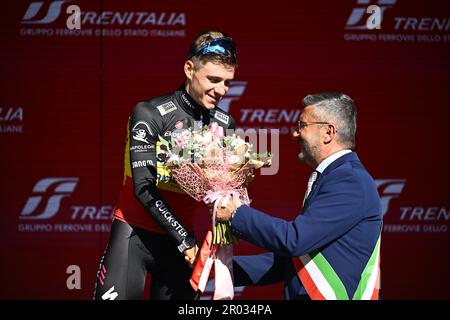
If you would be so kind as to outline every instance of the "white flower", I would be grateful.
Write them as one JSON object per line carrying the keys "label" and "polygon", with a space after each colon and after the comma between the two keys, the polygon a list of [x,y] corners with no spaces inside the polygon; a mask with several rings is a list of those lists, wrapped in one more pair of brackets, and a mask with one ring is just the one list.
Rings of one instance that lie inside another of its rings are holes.
{"label": "white flower", "polygon": [[171,154],[170,158],[166,161],[169,162],[170,162],[178,164],[180,160],[178,155],[172,154]]}
{"label": "white flower", "polygon": [[210,144],[213,140],[213,135],[208,130],[203,136],[201,135],[198,136],[198,140],[199,144],[205,147],[206,146]]}
{"label": "white flower", "polygon": [[229,164],[236,164],[240,162],[240,157],[236,155],[231,155],[228,159]]}
{"label": "white flower", "polygon": [[245,144],[246,144],[245,140],[241,139],[243,138],[237,137],[236,138],[231,140],[231,146],[233,150],[238,148]]}

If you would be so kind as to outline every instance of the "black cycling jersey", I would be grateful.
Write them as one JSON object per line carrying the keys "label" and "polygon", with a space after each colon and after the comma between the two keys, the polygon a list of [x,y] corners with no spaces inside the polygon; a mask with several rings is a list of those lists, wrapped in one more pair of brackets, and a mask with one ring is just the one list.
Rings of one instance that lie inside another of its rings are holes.
{"label": "black cycling jersey", "polygon": [[[235,129],[234,121],[230,115],[218,108],[207,110],[196,103],[187,93],[182,87],[173,93],[138,103],[129,120],[129,130],[125,155],[125,170],[123,186],[116,208],[109,242],[101,261],[97,276],[94,293],[94,299],[140,299],[145,283],[146,272],[152,273],[150,290],[152,299],[193,299],[196,294],[188,282],[192,271],[186,263],[181,252],[195,244],[191,223],[193,219],[195,200],[186,195],[167,173],[158,159],[159,135],[167,140],[172,136],[176,136],[183,129],[206,125],[215,122],[225,129]],[[172,211],[171,207],[176,207],[176,214]],[[173,240],[176,242],[178,249],[173,246]]]}
{"label": "black cycling jersey", "polygon": [[175,184],[171,177],[162,173],[161,166],[157,165],[158,142],[159,136],[168,139],[184,129],[206,125],[214,122],[226,129],[235,129],[234,119],[226,112],[218,108],[209,110],[197,104],[182,87],[173,93],[158,97],[139,103],[133,111],[129,121],[129,142],[131,173],[135,195],[141,204],[151,216],[179,246],[180,251],[184,250],[187,243],[183,243],[189,233],[177,218],[176,213],[171,210],[171,206],[161,195],[157,188],[165,189],[163,185]]}

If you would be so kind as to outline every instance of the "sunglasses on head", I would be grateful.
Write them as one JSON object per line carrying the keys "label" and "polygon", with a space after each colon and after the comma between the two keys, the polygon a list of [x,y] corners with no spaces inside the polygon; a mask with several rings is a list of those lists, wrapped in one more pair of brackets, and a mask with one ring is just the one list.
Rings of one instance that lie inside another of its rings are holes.
{"label": "sunglasses on head", "polygon": [[237,61],[236,60],[236,50],[234,42],[230,37],[225,37],[213,39],[206,44],[200,47],[193,56],[189,57],[191,58],[194,56],[199,56],[212,54],[221,55],[227,55],[227,53],[231,53],[233,60]]}

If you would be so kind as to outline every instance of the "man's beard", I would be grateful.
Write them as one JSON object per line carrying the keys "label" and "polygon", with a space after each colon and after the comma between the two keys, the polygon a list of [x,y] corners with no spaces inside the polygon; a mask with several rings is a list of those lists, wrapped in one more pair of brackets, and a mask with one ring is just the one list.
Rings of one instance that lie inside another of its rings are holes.
{"label": "man's beard", "polygon": [[315,163],[315,158],[314,156],[316,152],[316,148],[304,140],[301,140],[301,145],[302,145],[300,153],[298,155],[299,160],[306,162],[307,164],[314,165]]}

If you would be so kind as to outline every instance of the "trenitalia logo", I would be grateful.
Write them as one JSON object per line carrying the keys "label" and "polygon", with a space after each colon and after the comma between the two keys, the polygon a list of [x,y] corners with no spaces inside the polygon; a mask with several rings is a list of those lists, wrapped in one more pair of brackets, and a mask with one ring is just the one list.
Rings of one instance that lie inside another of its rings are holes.
{"label": "trenitalia logo", "polygon": [[[100,12],[94,11],[85,11],[80,13],[82,25],[137,25],[144,26],[148,25],[157,26],[186,26],[186,14],[183,12],[158,12],[136,11],[128,11],[124,12],[114,11],[104,11]],[[53,0],[48,6],[47,12],[43,18],[39,19],[44,13],[44,1],[30,3],[30,4],[21,20],[22,24],[50,24],[56,21],[61,14],[63,4],[70,2],[72,0]]]}
{"label": "trenitalia logo", "polygon": [[49,5],[47,13],[44,18],[38,20],[34,19],[40,12],[44,2],[32,2],[29,6],[22,19],[22,23],[27,24],[48,24],[54,22],[59,16],[61,12],[62,5],[67,2],[70,2],[70,0],[56,0]]}
{"label": "trenitalia logo", "polygon": [[389,204],[392,199],[399,197],[404,188],[406,183],[406,179],[377,179],[375,181],[381,200],[382,214],[383,216],[388,212],[389,208]]}
{"label": "trenitalia logo", "polygon": [[368,30],[366,21],[365,16],[367,9],[370,5],[377,5],[380,9],[381,20],[383,19],[384,13],[386,10],[394,6],[397,0],[380,0],[376,1],[370,0],[357,0],[357,4],[361,7],[354,8],[346,23],[346,29],[357,30]]}
{"label": "trenitalia logo", "polygon": [[[294,130],[297,125],[298,118],[301,112],[301,109],[283,108],[276,107],[270,108],[259,108],[245,107],[239,109],[240,116],[238,122],[240,124],[237,129],[241,129],[245,131],[249,129],[259,130],[257,129],[277,130],[284,135],[289,134]],[[240,99],[243,95],[247,87],[248,83],[247,81],[232,81],[230,84],[230,88],[225,96],[221,100],[218,105],[220,108],[229,113],[232,102]]]}
{"label": "trenitalia logo", "polygon": [[230,83],[230,87],[228,91],[225,96],[221,99],[218,105],[218,106],[226,112],[229,112],[230,106],[232,101],[237,100],[242,96],[245,90],[247,85],[247,81],[233,81],[231,82]]}
{"label": "trenitalia logo", "polygon": [[[39,180],[33,188],[34,195],[29,198],[20,215],[20,219],[24,219],[43,220],[52,218],[59,210],[62,199],[71,196],[75,189],[79,179],[75,177],[66,177],[64,178],[47,178]],[[46,207],[39,214],[35,214],[42,201]]]}

